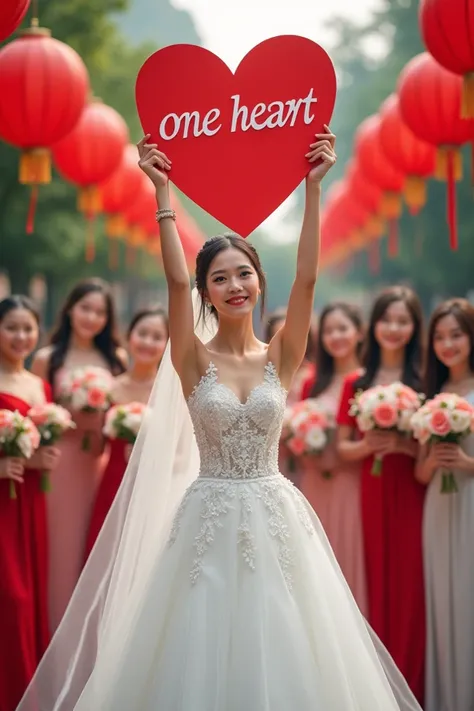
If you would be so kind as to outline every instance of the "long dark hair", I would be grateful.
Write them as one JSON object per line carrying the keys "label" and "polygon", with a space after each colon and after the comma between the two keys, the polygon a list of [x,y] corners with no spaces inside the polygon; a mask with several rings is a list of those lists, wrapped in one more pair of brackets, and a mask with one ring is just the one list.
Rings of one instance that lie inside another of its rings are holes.
{"label": "long dark hair", "polygon": [[362,360],[363,374],[355,381],[355,388],[364,390],[371,387],[381,363],[381,350],[375,336],[375,326],[383,317],[389,306],[396,302],[403,302],[411,316],[414,326],[412,337],[405,348],[402,381],[406,385],[417,391],[421,390],[422,383],[421,378],[421,367],[423,352],[423,317],[421,304],[417,295],[412,289],[402,286],[394,286],[385,290],[378,296],[373,305],[363,351]]}
{"label": "long dark hair", "polygon": [[131,320],[127,330],[127,338],[131,338],[130,337],[133,331],[140,321],[148,317],[156,316],[161,317],[165,325],[167,331],[169,332],[169,328],[168,315],[165,309],[159,305],[155,305],[157,306],[152,306],[141,309],[135,313]]}
{"label": "long dark hair", "polygon": [[120,346],[114,303],[109,285],[101,279],[92,278],[79,282],[69,293],[60,312],[58,322],[50,338],[50,344],[53,346],[48,369],[48,379],[53,389],[56,374],[64,364],[69,346],[72,333],[70,314],[71,309],[84,297],[92,293],[99,293],[103,295],[106,303],[107,321],[103,329],[94,339],[94,346],[103,356],[115,376],[125,371],[124,365],[118,355],[118,350]]}
{"label": "long dark hair", "polygon": [[[257,273],[261,293],[260,308],[262,317],[265,309],[266,291],[266,278],[257,252],[253,246],[245,239],[234,233],[225,233],[222,235],[215,236],[207,240],[198,253],[196,261],[196,287],[199,293],[201,300],[200,318],[205,320],[206,312],[206,302],[205,298],[207,275],[211,264],[215,257],[222,251],[231,248],[239,249],[249,260]],[[215,317],[217,317],[217,311],[212,305],[209,312]]]}
{"label": "long dark hair", "polygon": [[438,305],[431,317],[428,329],[428,344],[426,358],[424,391],[427,398],[432,398],[441,391],[449,376],[449,368],[437,358],[434,348],[434,338],[436,327],[440,320],[451,314],[456,320],[461,330],[469,337],[470,345],[469,368],[474,374],[474,307],[464,298],[453,298]]}
{"label": "long dark hair", "polygon": [[23,309],[30,312],[39,326],[40,324],[40,315],[33,301],[29,297],[22,295],[9,295],[0,301],[0,323],[8,313],[14,310]]}
{"label": "long dark hair", "polygon": [[[361,311],[357,307],[344,302],[332,302],[323,309],[320,315],[316,348],[316,379],[312,389],[310,397],[315,398],[327,389],[331,382],[335,372],[335,363],[334,359],[327,351],[324,346],[323,337],[324,324],[327,317],[335,311],[339,310],[348,318],[359,332],[362,332],[363,324],[363,319]],[[360,340],[357,346],[357,355],[360,356],[362,345],[362,340]]]}

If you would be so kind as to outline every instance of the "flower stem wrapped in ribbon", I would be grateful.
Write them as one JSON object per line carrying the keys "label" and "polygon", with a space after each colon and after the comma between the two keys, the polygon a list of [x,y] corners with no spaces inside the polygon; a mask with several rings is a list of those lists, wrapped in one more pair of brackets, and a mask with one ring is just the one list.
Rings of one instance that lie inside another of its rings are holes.
{"label": "flower stem wrapped in ribbon", "polygon": [[[411,434],[412,430],[411,419],[421,405],[423,400],[422,396],[409,387],[399,382],[384,386],[378,385],[363,391],[359,391],[351,401],[350,415],[355,417],[359,428],[364,433],[373,430],[398,432],[405,435]],[[371,472],[372,476],[381,476],[383,467],[382,458],[375,455]]]}
{"label": "flower stem wrapped in ribbon", "polygon": [[[30,408],[28,415],[39,431],[41,439],[40,446],[52,446],[58,442],[66,431],[76,427],[68,410],[59,405],[52,403],[47,403]],[[48,471],[41,472],[41,491],[45,493],[50,492],[50,480]]]}
{"label": "flower stem wrapped in ribbon", "polygon": [[[40,444],[40,434],[30,418],[23,416],[17,411],[13,412],[9,410],[0,410],[0,455],[6,457],[12,457],[24,459],[30,459]],[[9,494],[11,499],[17,499],[16,485],[14,481],[10,479],[9,486]]]}
{"label": "flower stem wrapped in ribbon", "polygon": [[[415,438],[422,444],[432,444],[441,442],[458,444],[467,436],[474,431],[474,407],[463,398],[455,394],[447,393],[441,393],[423,405],[412,418],[412,425]],[[456,493],[458,488],[455,476],[452,471],[442,471],[441,493]]]}

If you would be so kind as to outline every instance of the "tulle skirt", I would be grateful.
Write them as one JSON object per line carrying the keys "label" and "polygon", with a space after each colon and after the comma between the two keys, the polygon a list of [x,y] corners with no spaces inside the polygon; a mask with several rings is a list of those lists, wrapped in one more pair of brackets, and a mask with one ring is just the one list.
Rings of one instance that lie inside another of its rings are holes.
{"label": "tulle skirt", "polygon": [[79,711],[244,711],[409,711],[421,709],[382,646],[369,630],[349,590],[318,519],[302,494],[280,474],[252,480],[223,480],[200,477],[189,488],[177,512],[166,549],[155,563],[133,620],[116,619],[107,644],[101,647],[94,668],[75,709]]}

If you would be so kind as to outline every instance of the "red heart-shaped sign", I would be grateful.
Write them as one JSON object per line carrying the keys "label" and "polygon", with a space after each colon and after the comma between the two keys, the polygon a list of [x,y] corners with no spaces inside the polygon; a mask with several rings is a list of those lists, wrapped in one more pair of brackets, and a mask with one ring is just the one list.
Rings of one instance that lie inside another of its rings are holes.
{"label": "red heart-shaped sign", "polygon": [[285,200],[304,178],[310,167],[305,156],[316,133],[324,132],[323,125],[329,123],[335,102],[336,80],[333,64],[325,51],[311,40],[296,36],[280,36],[265,41],[255,47],[245,56],[234,75],[221,59],[206,49],[192,45],[171,45],[156,52],[146,60],[137,77],[136,101],[143,130],[173,162],[169,177],[180,190],[219,221],[246,237],[257,227]]}

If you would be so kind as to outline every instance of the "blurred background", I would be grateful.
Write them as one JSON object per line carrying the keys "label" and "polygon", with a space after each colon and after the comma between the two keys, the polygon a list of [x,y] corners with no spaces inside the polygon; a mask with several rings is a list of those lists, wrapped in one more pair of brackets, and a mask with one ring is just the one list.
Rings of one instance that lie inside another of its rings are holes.
{"label": "blurred background", "polygon": [[[302,34],[322,44],[336,64],[339,86],[332,128],[337,135],[338,162],[325,187],[326,196],[345,175],[355,149],[354,141],[360,124],[380,107],[397,86],[398,78],[406,63],[425,49],[420,33],[417,0],[332,0],[329,4],[316,0],[241,0],[233,4],[219,0],[40,0],[32,3],[21,28],[29,27],[32,16],[38,17],[40,26],[50,28],[54,37],[72,47],[86,64],[94,96],[117,111],[126,122],[132,145],[142,136],[134,101],[135,78],[143,60],[159,47],[181,41],[205,46],[220,55],[233,69],[252,46],[270,36],[286,33]],[[165,300],[164,283],[160,266],[158,236],[149,230],[146,247],[134,231],[125,227],[113,236],[102,211],[77,209],[77,184],[63,178],[54,165],[51,183],[39,186],[33,227],[29,235],[26,226],[29,209],[31,218],[32,186],[18,182],[19,150],[0,139],[0,298],[12,291],[30,294],[40,306],[46,327],[50,326],[66,291],[81,277],[96,275],[111,281],[123,322],[140,305],[156,299]],[[349,299],[364,306],[383,284],[408,283],[418,292],[427,311],[441,299],[456,295],[474,298],[474,224],[471,144],[466,141],[461,148],[464,171],[456,186],[459,249],[451,249],[446,207],[447,183],[428,176],[426,205],[410,212],[403,200],[391,213],[380,212],[380,225],[369,233],[360,228],[364,219],[350,226],[328,218],[323,235],[323,266],[316,294],[315,309],[334,297]],[[269,310],[286,303],[294,272],[293,267],[303,205],[301,186],[250,238],[260,252],[269,281]],[[197,243],[224,228],[176,190],[190,236],[190,269]],[[397,231],[398,248],[389,250],[389,230]],[[4,91],[1,98],[0,131],[1,136],[1,114],[11,99]],[[86,254],[87,241],[93,238],[96,254]],[[358,195],[348,196],[358,204]],[[3,45],[16,40],[14,34]]]}

